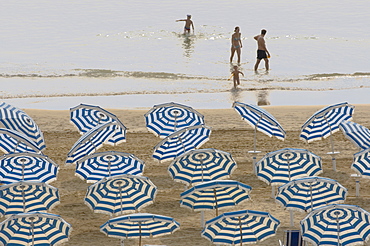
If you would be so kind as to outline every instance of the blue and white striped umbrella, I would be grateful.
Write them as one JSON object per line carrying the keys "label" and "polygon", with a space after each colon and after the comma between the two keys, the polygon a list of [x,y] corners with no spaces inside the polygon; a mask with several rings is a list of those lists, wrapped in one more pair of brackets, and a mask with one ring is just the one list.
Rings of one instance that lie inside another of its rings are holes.
{"label": "blue and white striped umbrella", "polygon": [[139,238],[139,246],[141,245],[141,238],[145,238],[161,236],[171,234],[180,229],[180,224],[172,218],[170,217],[160,215],[145,213],[137,213],[118,217],[110,219],[104,224],[100,227],[100,231],[110,237],[125,239],[130,238]]}
{"label": "blue and white striped umbrella", "polygon": [[187,185],[193,185],[213,180],[228,179],[237,166],[236,162],[232,157],[230,153],[214,149],[201,149],[197,150],[193,150],[189,151],[178,157],[172,162],[168,168],[170,174],[174,181],[181,182]]}
{"label": "blue and white striped umbrella", "polygon": [[10,245],[14,246],[19,245],[32,245],[37,246],[54,245],[58,245],[68,241],[72,229],[70,224],[68,223],[58,215],[39,212],[31,212],[29,213],[22,213],[11,216],[2,222],[0,224],[0,245]]}
{"label": "blue and white striped umbrella", "polygon": [[332,135],[339,130],[339,124],[343,121],[352,119],[352,115],[355,107],[351,105],[346,102],[328,106],[318,111],[311,116],[303,125],[301,129],[300,139],[309,143],[316,140],[320,140],[328,137]]}
{"label": "blue and white striped umbrella", "polygon": [[[116,122],[108,122],[97,126],[93,128],[80,137],[80,139],[76,142],[68,153],[66,163],[68,164],[72,164],[87,155],[89,155],[95,152],[105,144],[116,145],[126,141],[125,136],[126,131]],[[117,132],[120,132],[118,139],[117,137]]]}
{"label": "blue and white striped umbrella", "polygon": [[37,182],[27,182],[22,181],[0,186],[0,215],[3,216],[3,215],[8,216],[14,214],[30,212],[36,211],[41,212],[46,212],[54,207],[59,204],[59,194],[58,189],[45,183]]}
{"label": "blue and white striped umbrella", "polygon": [[357,123],[349,121],[342,121],[340,125],[339,126],[342,131],[347,138],[359,148],[364,149],[366,149],[370,147],[370,130],[367,128]]}
{"label": "blue and white striped umbrella", "polygon": [[266,212],[248,210],[242,210],[240,211],[230,212],[222,214],[206,222],[205,228],[201,231],[201,236],[209,240],[214,244],[242,245],[245,244],[258,243],[266,239],[275,235],[280,223],[281,222]]}
{"label": "blue and white striped umbrella", "polygon": [[366,149],[354,154],[354,160],[351,166],[351,168],[364,178],[370,178],[370,148],[369,148],[367,149]]}
{"label": "blue and white striped umbrella", "polygon": [[303,240],[314,244],[315,245],[336,245],[345,246],[362,245],[370,239],[370,213],[359,207],[354,205],[339,205],[335,204],[326,206],[315,209],[304,218],[300,223]]}
{"label": "blue and white striped umbrella", "polygon": [[287,209],[290,210],[304,211],[306,212],[321,206],[336,203],[343,203],[346,198],[348,192],[346,188],[336,181],[332,179],[325,178],[319,177],[305,177],[307,178],[296,179],[278,188],[278,192],[276,197],[276,201]]}
{"label": "blue and white striped umbrella", "polygon": [[102,179],[102,180],[88,187],[85,199],[85,204],[91,208],[94,212],[108,214],[112,216],[115,216],[126,213],[134,213],[147,206],[153,204],[157,192],[157,188],[147,177],[130,175],[122,175]]}
{"label": "blue and white striped umbrella", "polygon": [[167,103],[156,105],[143,116],[145,116],[147,129],[152,132],[157,136],[164,138],[168,136],[177,131],[189,126],[202,125],[204,124],[204,116],[192,108],[192,107],[172,102],[171,103]]}
{"label": "blue and white striped umbrella", "polygon": [[35,123],[33,119],[20,109],[6,103],[2,102],[0,105],[0,121],[4,126],[5,128],[23,133],[25,135],[35,143],[38,149],[42,150],[46,148],[46,147],[43,135],[37,124]]}
{"label": "blue and white striped umbrella", "polygon": [[211,133],[211,128],[204,125],[193,126],[184,128],[170,135],[164,139],[154,147],[153,157],[157,159],[162,162],[163,161],[172,160],[185,153],[191,150],[198,148],[208,141]]}
{"label": "blue and white striped umbrella", "polygon": [[59,167],[56,163],[46,156],[44,155],[33,153],[25,153],[16,153],[0,156],[0,182],[5,184],[9,184],[14,182],[23,181],[33,181],[49,183],[56,180]]}
{"label": "blue and white striped umbrella", "polygon": [[19,152],[30,152],[41,153],[41,151],[34,141],[33,141],[25,135],[22,133],[12,130],[1,128],[0,129],[0,150],[4,152],[5,154]]}
{"label": "blue and white striped umbrella", "polygon": [[198,211],[211,210],[216,209],[216,216],[218,216],[218,209],[223,208],[235,206],[243,202],[250,200],[249,194],[252,188],[249,186],[239,182],[231,180],[216,180],[212,181],[206,182],[196,185],[181,194],[180,207],[188,207],[194,211]]}
{"label": "blue and white striped umbrella", "polygon": [[322,173],[322,165],[320,157],[304,149],[289,148],[285,148],[279,150],[268,153],[260,160],[256,163],[257,177],[268,184],[275,186],[285,184],[295,179],[304,177],[309,176],[315,176]]}
{"label": "blue and white striped umbrella", "polygon": [[122,152],[112,151],[106,152],[101,152],[86,156],[78,161],[76,167],[76,175],[89,183],[94,183],[106,177],[110,177],[124,174],[137,175],[142,175],[144,168],[144,162],[132,154]]}

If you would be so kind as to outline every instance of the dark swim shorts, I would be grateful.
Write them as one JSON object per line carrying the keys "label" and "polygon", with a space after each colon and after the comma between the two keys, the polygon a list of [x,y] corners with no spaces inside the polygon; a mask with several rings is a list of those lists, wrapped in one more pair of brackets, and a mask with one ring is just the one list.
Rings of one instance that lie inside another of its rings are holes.
{"label": "dark swim shorts", "polygon": [[262,59],[267,58],[267,56],[266,51],[262,50],[257,50],[257,59]]}

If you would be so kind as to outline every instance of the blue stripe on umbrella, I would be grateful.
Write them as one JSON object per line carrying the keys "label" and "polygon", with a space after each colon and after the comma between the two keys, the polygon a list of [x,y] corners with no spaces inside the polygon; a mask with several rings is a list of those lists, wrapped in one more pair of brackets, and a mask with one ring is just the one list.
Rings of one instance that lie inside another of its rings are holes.
{"label": "blue stripe on umbrella", "polygon": [[46,212],[54,207],[59,204],[59,194],[58,189],[45,183],[37,182],[27,182],[22,181],[0,186],[0,214],[8,216],[9,215],[21,213],[37,211],[40,212]]}
{"label": "blue stripe on umbrella", "polygon": [[355,245],[363,245],[370,237],[370,213],[358,206],[352,205],[339,205],[336,204],[325,206],[315,209],[310,213],[300,222],[302,235],[303,239],[308,242],[312,243],[315,245],[340,245],[344,246]]}
{"label": "blue stripe on umbrella", "polygon": [[287,183],[292,180],[297,178],[301,178],[307,176],[316,176],[322,172],[322,166],[320,157],[304,149],[289,148],[286,148],[268,153],[260,160],[256,164],[257,173],[257,177],[268,184],[275,185],[282,185]]}
{"label": "blue stripe on umbrella", "polygon": [[276,231],[280,224],[280,221],[275,218],[267,212],[254,211],[250,210],[242,210],[240,211],[230,212],[222,214],[206,222],[205,228],[202,231],[201,235],[215,244],[228,244],[235,245],[245,243],[258,243],[276,234]]}
{"label": "blue stripe on umbrella", "polygon": [[125,213],[134,213],[147,206],[153,204],[157,191],[157,187],[147,178],[142,176],[126,175],[121,175],[102,179],[93,185],[89,186],[85,198],[85,204],[89,206],[95,213],[103,213],[115,216]]}
{"label": "blue stripe on umbrella", "polygon": [[49,158],[44,155],[33,153],[16,153],[0,156],[0,178],[1,182],[7,184],[20,181],[35,181],[49,183],[55,180],[58,172],[59,166]]}
{"label": "blue stripe on umbrella", "polygon": [[193,185],[208,181],[214,180],[225,179],[229,178],[233,171],[236,169],[237,165],[235,161],[232,157],[230,153],[214,149],[201,149],[189,151],[178,157],[172,162],[168,168],[170,174],[174,181],[185,183],[187,185]]}
{"label": "blue stripe on umbrella", "polygon": [[304,177],[306,178],[296,179],[278,188],[278,192],[275,198],[277,202],[289,210],[305,211],[309,211],[318,207],[325,205],[336,203],[342,203],[346,198],[348,192],[346,188],[336,181],[332,179],[325,178],[319,177]]}
{"label": "blue stripe on umbrella", "polygon": [[41,152],[40,148],[37,146],[35,142],[22,133],[12,130],[0,128],[0,150],[2,150],[5,154],[19,152]]}
{"label": "blue stripe on umbrella", "polygon": [[202,145],[209,140],[209,136],[212,130],[209,127],[202,125],[195,126],[187,127],[174,133],[170,135],[164,139],[154,147],[153,157],[161,161],[172,160],[181,155],[191,150],[198,148]]}
{"label": "blue stripe on umbrella", "polygon": [[235,206],[243,202],[250,200],[249,194],[252,188],[249,186],[239,182],[231,180],[216,180],[202,183],[194,186],[181,194],[180,206],[189,208],[195,211],[211,210],[216,209],[216,217],[218,214],[218,209],[222,208]]}
{"label": "blue stripe on umbrella", "polygon": [[342,121],[340,125],[339,126],[342,131],[347,138],[359,148],[366,149],[370,147],[370,130],[367,128],[357,123],[349,121]]}
{"label": "blue stripe on umbrella", "polygon": [[35,143],[39,150],[45,149],[46,147],[43,135],[37,124],[35,123],[33,119],[20,109],[6,103],[2,102],[0,105],[0,122],[8,129],[20,132],[27,136],[29,138]]}
{"label": "blue stripe on umbrella", "polygon": [[168,136],[177,131],[189,126],[202,125],[204,124],[204,116],[202,115],[191,107],[176,103],[172,102],[153,106],[153,108],[147,112],[144,116],[145,116],[147,129],[153,133],[157,136],[164,138]]}
{"label": "blue stripe on umbrella", "polygon": [[144,162],[132,154],[121,152],[111,151],[106,152],[101,152],[86,156],[78,161],[76,167],[76,175],[82,179],[86,179],[87,183],[93,183],[98,181],[106,177],[121,175],[123,174],[140,175],[143,173],[144,167]]}
{"label": "blue stripe on umbrella", "polygon": [[370,178],[370,148],[369,148],[367,149],[366,149],[354,154],[354,160],[350,168],[354,170],[364,178]]}
{"label": "blue stripe on umbrella", "polygon": [[254,128],[256,127],[258,131],[260,131],[265,134],[271,137],[274,136],[281,140],[285,140],[286,133],[285,131],[275,118],[269,113],[265,110],[255,105],[250,104],[246,104],[238,102],[234,102],[233,107],[246,122]]}
{"label": "blue stripe on umbrella", "polygon": [[[66,163],[70,164],[74,163],[85,156],[93,153],[97,151],[104,144],[108,144],[112,145],[112,141],[116,143],[113,144],[118,144],[126,141],[125,136],[126,131],[119,126],[116,122],[108,122],[103,124],[99,125],[85,133],[74,145],[68,153]],[[117,139],[117,132],[121,133]]]}
{"label": "blue stripe on umbrella", "polygon": [[36,245],[57,245],[68,241],[72,229],[70,224],[69,224],[58,215],[38,212],[31,212],[29,213],[22,213],[10,216],[9,218],[0,223],[0,244],[5,245],[32,245],[33,242]]}

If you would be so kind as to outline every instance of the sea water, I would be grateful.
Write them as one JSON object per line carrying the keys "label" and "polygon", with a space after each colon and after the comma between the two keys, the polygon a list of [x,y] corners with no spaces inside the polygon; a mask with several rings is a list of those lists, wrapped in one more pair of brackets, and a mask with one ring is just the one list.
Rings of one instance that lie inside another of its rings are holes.
{"label": "sea water", "polygon": [[[59,1],[37,0],[31,1],[20,0],[3,2],[0,11],[1,30],[0,37],[0,99],[23,108],[67,109],[81,103],[97,104],[110,108],[148,108],[156,104],[174,101],[198,108],[229,108],[234,100],[262,105],[294,105],[327,104],[345,101],[352,103],[369,103],[368,96],[370,89],[370,49],[369,14],[370,0],[347,1],[289,0],[241,0],[171,1],[167,0],[149,1],[97,0]],[[229,61],[231,43],[230,38],[236,25],[241,28],[243,46],[240,70],[245,74],[238,89],[233,89],[232,81],[228,80],[232,65]],[[257,73],[253,69],[256,58],[256,42],[253,38],[262,28],[267,29],[266,44],[271,54],[270,71],[265,72],[263,60]],[[187,14],[191,14],[196,31],[190,35],[183,35],[184,22],[174,22],[178,19],[185,19]]]}

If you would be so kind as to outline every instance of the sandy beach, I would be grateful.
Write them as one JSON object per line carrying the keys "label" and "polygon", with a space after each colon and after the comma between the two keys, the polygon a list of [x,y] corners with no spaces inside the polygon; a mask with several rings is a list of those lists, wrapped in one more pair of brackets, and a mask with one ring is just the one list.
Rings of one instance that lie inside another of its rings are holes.
{"label": "sandy beach", "polygon": [[[114,245],[120,245],[119,239],[110,238],[101,233],[99,227],[109,219],[108,215],[94,213],[84,203],[84,197],[89,184],[74,175],[74,166],[64,166],[68,151],[80,136],[77,130],[69,121],[69,111],[36,110],[24,110],[35,120],[44,134],[47,147],[44,153],[60,165],[58,179],[51,184],[59,189],[62,203],[49,212],[60,215],[73,226],[73,230],[70,239],[65,245],[93,246]],[[184,185],[173,181],[167,171],[170,162],[160,163],[152,158],[153,148],[160,140],[146,129],[144,115],[148,110],[109,110],[119,118],[128,129],[127,136],[127,142],[114,147],[106,146],[98,151],[115,150],[133,154],[145,162],[144,176],[148,177],[159,188],[154,204],[147,207],[141,211],[173,217],[180,223],[180,230],[171,235],[143,240],[143,244],[170,245],[212,245],[209,241],[201,237],[200,213],[194,212],[189,209],[179,207],[180,195],[184,190]],[[299,221],[307,214],[295,212],[295,227],[290,226],[289,214],[271,198],[271,187],[260,181],[252,172],[252,156],[247,152],[253,149],[253,129],[242,120],[235,110],[229,109],[197,110],[205,116],[206,125],[212,127],[211,139],[201,148],[213,148],[231,153],[238,165],[231,179],[239,181],[252,187],[251,196],[252,200],[234,208],[220,210],[224,212],[245,209],[269,212],[281,222],[277,235],[257,244],[259,245],[278,245],[278,240],[284,240],[284,230],[293,229],[299,229]],[[300,128],[305,121],[314,113],[326,105],[318,106],[269,106],[264,108],[277,119],[287,132],[286,140],[282,141],[257,133],[257,150],[262,151],[258,159],[268,152],[287,147],[298,148],[305,148],[323,158],[323,172],[320,176],[335,179],[348,189],[346,204],[358,205],[370,212],[370,195],[369,191],[370,182],[366,180],[361,180],[360,198],[355,197],[355,179],[350,176],[355,172],[350,169],[354,153],[359,151],[341,132],[334,133],[334,140],[335,150],[341,152],[337,157],[337,173],[332,170],[331,157],[326,154],[330,149],[329,139],[308,144],[299,140]],[[355,105],[354,122],[370,127],[370,105]],[[138,245],[138,240],[127,239],[124,245]],[[215,211],[206,212],[206,220],[213,218]]]}

